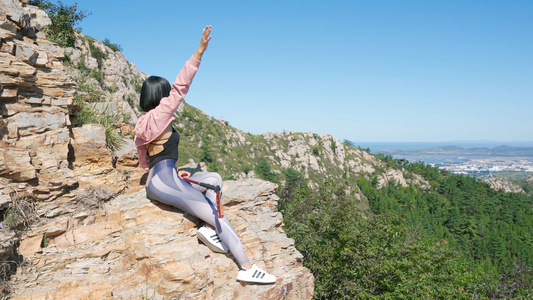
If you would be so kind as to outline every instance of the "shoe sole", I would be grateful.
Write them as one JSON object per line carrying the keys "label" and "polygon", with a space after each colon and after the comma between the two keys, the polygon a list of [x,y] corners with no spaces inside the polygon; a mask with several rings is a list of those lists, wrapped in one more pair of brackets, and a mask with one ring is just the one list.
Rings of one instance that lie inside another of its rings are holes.
{"label": "shoe sole", "polygon": [[238,281],[250,283],[254,283],[267,284],[272,284],[276,282],[276,280],[272,281],[263,281],[253,280],[241,279],[237,278],[236,280]]}
{"label": "shoe sole", "polygon": [[213,251],[219,253],[228,253],[228,251],[226,251],[217,247],[209,242],[209,241],[204,235],[199,232],[198,232],[197,236],[205,245]]}

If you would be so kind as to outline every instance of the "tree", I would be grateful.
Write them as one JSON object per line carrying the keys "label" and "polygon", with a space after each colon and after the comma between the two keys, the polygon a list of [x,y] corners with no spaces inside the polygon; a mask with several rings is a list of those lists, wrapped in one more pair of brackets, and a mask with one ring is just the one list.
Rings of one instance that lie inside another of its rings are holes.
{"label": "tree", "polygon": [[277,174],[273,173],[269,164],[266,159],[262,159],[258,164],[255,169],[257,173],[261,179],[276,183],[278,183],[279,176]]}
{"label": "tree", "polygon": [[293,185],[301,178],[302,174],[294,169],[289,167],[283,170],[283,174],[285,178],[287,185]]}
{"label": "tree", "polygon": [[102,40],[103,44],[107,46],[114,51],[118,51],[121,52],[123,50],[121,46],[119,44],[113,43],[107,38],[106,37],[103,41]]}
{"label": "tree", "polygon": [[[78,12],[77,4],[71,5],[72,6],[66,5],[59,1],[55,4],[48,0],[30,0],[29,4],[36,6],[44,10],[51,19],[52,23],[46,30],[47,38],[51,41],[56,43],[64,47],[73,47],[76,39],[75,34],[75,25],[91,14],[83,10]],[[77,29],[81,31],[81,27]]]}
{"label": "tree", "polygon": [[351,141],[347,139],[344,139],[342,143],[347,146],[351,147],[355,147],[355,144]]}

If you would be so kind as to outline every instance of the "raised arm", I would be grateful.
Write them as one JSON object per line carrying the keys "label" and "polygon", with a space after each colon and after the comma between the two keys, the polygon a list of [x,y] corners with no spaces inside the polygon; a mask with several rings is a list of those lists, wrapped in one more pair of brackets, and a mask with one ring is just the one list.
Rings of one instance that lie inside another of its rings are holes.
{"label": "raised arm", "polygon": [[196,51],[193,55],[194,58],[200,61],[204,53],[207,48],[208,44],[212,37],[210,36],[211,30],[211,25],[204,27],[203,31],[200,44],[197,49]]}
{"label": "raised arm", "polygon": [[174,118],[174,113],[184,99],[200,64],[203,54],[207,48],[208,44],[211,39],[210,34],[211,30],[211,26],[207,26],[202,33],[200,44],[194,54],[186,63],[176,78],[175,82],[171,85],[170,96],[162,98],[158,106],[151,110],[146,114],[140,117],[134,130],[135,138],[140,164],[146,170],[148,170],[148,160],[145,145],[159,136],[168,126]]}
{"label": "raised arm", "polygon": [[211,26],[207,26],[203,29],[200,44],[190,60],[186,64],[180,72],[172,85],[169,97],[163,98],[160,103],[159,106],[154,109],[158,113],[166,113],[170,117],[172,116],[184,99],[187,93],[201,61],[203,55],[207,48],[208,44],[211,39],[210,35],[211,31]]}

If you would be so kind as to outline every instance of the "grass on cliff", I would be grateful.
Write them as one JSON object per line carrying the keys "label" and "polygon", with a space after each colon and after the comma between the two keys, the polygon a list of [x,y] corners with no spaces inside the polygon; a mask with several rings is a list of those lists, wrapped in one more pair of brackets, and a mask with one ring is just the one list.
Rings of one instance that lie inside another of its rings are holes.
{"label": "grass on cliff", "polygon": [[15,231],[21,231],[25,230],[31,226],[37,219],[37,217],[34,203],[26,197],[12,197],[12,201],[6,211],[4,212],[2,220],[2,224],[7,226],[11,228]]}
{"label": "grass on cliff", "polygon": [[101,42],[112,50],[116,52],[121,52],[123,50],[120,44],[113,43],[108,39],[110,38],[103,38],[105,39]]}
{"label": "grass on cliff", "polygon": [[99,124],[103,126],[105,130],[106,140],[106,144],[109,149],[113,151],[119,150],[125,142],[124,138],[117,133],[115,123],[120,120],[120,115],[113,113],[108,110],[109,106],[105,107],[104,111],[101,112],[95,109],[90,103],[78,100],[78,104],[82,110],[77,114],[78,120],[81,125],[86,124]]}
{"label": "grass on cliff", "polygon": [[[14,196],[16,197],[12,197],[10,205],[3,213],[0,220],[2,227],[7,227],[13,231],[16,236],[21,236],[23,232],[29,229],[31,225],[37,222],[38,218],[33,201],[26,197]],[[17,254],[16,248],[8,253],[3,253],[0,259],[0,299],[6,299],[12,292],[10,282],[11,277],[15,274],[22,261],[22,257]]]}
{"label": "grass on cliff", "polygon": [[[205,162],[210,171],[219,172],[225,179],[229,179],[237,174],[246,173],[253,169],[263,157],[270,154],[264,145],[262,136],[255,136],[251,134],[242,132],[232,127],[227,123],[207,116],[201,111],[189,105],[185,105],[182,112],[178,114],[178,118],[173,123],[180,135],[180,156],[178,160],[178,165],[187,164],[191,160]],[[244,137],[247,142],[242,143],[239,136]]]}

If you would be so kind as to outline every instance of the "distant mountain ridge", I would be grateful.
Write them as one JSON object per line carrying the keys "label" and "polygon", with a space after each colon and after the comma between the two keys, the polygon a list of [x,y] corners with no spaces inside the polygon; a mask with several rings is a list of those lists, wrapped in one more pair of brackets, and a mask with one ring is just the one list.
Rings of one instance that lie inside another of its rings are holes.
{"label": "distant mountain ridge", "polygon": [[481,156],[511,157],[533,157],[533,147],[515,147],[504,145],[491,148],[487,147],[465,148],[457,146],[450,145],[444,146],[407,150],[395,149],[387,149],[379,151],[385,154],[398,154],[421,155],[458,155]]}

